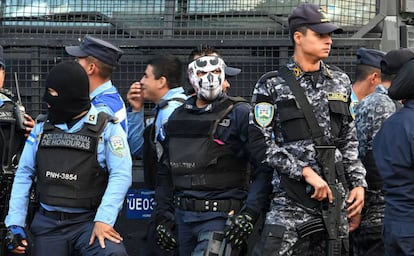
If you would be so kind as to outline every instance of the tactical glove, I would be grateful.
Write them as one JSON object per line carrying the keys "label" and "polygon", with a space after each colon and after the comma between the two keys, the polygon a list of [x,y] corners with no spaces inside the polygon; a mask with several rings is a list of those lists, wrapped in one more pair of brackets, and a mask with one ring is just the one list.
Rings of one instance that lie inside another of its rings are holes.
{"label": "tactical glove", "polygon": [[236,215],[229,218],[224,231],[225,237],[230,244],[231,244],[233,248],[241,248],[248,237],[252,232],[257,219],[258,214],[252,210],[247,209]]}
{"label": "tactical glove", "polygon": [[27,239],[27,236],[25,232],[23,227],[14,225],[13,225],[9,227],[8,227],[6,236],[5,240],[7,247],[7,249],[11,251],[15,249],[19,246],[25,246],[22,242],[22,241]]}
{"label": "tactical glove", "polygon": [[173,232],[175,225],[173,214],[169,213],[168,214],[164,214],[163,219],[156,227],[157,243],[162,248],[167,251],[171,251],[177,248],[177,239],[174,234]]}

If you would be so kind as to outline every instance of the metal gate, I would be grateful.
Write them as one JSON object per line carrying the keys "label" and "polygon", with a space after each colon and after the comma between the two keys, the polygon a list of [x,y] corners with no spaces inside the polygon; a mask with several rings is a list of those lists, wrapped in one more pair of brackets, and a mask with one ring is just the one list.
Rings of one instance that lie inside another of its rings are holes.
{"label": "metal gate", "polygon": [[[292,0],[108,0],[41,0],[37,1],[21,0],[1,0],[0,15],[0,43],[4,48],[6,64],[6,76],[5,87],[15,92],[14,72],[17,73],[23,102],[29,114],[34,117],[46,110],[42,102],[46,77],[50,69],[57,63],[72,58],[65,53],[64,47],[68,45],[78,45],[85,34],[89,34],[109,41],[120,47],[124,52],[120,65],[113,75],[113,81],[124,98],[131,83],[141,78],[148,60],[155,55],[169,53],[177,56],[185,63],[191,50],[195,47],[202,45],[214,46],[221,54],[228,65],[241,68],[243,72],[230,80],[231,84],[230,95],[241,96],[249,99],[257,79],[265,72],[277,69],[288,60],[293,51],[288,32],[287,16],[298,3],[306,1]],[[375,24],[363,33],[364,38],[352,37],[379,16],[384,0],[315,0],[305,2],[314,2],[325,8],[332,22],[344,28],[345,33],[334,37],[333,49],[327,62],[343,69],[353,80],[354,70],[355,52],[360,47],[380,49],[381,35],[381,27]],[[139,238],[145,233],[146,220],[128,220],[123,209],[118,225],[131,255],[143,255]],[[134,188],[139,188],[142,181],[141,168],[139,161],[134,167]],[[183,86],[188,87],[186,79]]]}

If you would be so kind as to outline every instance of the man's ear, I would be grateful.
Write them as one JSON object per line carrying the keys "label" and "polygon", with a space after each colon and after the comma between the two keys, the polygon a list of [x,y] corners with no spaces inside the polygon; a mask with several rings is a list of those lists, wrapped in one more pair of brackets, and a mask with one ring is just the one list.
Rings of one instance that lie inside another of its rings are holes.
{"label": "man's ear", "polygon": [[159,83],[160,81],[159,85],[160,87],[158,88],[164,88],[162,87],[167,86],[168,88],[167,82],[167,78],[163,76],[162,75],[159,79]]}

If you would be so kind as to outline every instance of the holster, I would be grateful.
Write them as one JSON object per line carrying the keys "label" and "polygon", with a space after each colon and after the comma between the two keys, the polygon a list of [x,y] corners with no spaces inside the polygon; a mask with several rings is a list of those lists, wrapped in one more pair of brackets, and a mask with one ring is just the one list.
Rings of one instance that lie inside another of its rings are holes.
{"label": "holster", "polygon": [[280,187],[285,191],[286,191],[288,197],[294,201],[309,208],[313,208],[320,207],[320,202],[310,197],[311,194],[307,191],[310,189],[307,189],[310,185],[304,181],[300,181],[290,178],[286,175],[282,174],[281,177],[280,183]]}

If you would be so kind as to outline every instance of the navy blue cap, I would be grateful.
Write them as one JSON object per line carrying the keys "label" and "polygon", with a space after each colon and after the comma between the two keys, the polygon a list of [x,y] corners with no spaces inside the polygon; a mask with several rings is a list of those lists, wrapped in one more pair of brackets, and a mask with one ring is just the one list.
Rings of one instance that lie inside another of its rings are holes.
{"label": "navy blue cap", "polygon": [[295,31],[299,27],[305,26],[314,31],[321,34],[342,33],[343,29],[340,28],[331,23],[326,13],[319,5],[308,3],[304,3],[299,5],[293,10],[291,14],[288,18],[289,27],[291,32]]}
{"label": "navy blue cap", "polygon": [[414,51],[408,48],[401,48],[399,49],[390,50],[388,53],[386,53],[384,57],[381,61],[381,70],[383,73],[392,75],[398,73],[398,72],[403,65],[412,59],[414,59]]}
{"label": "navy blue cap", "polygon": [[241,71],[241,69],[227,66],[225,68],[225,76],[228,77],[232,77],[238,75]]}
{"label": "navy blue cap", "polygon": [[385,55],[385,52],[373,49],[359,48],[356,53],[357,57],[356,65],[366,65],[381,69],[381,61]]}
{"label": "navy blue cap", "polygon": [[92,56],[109,65],[114,66],[118,66],[118,61],[122,55],[123,51],[109,42],[86,35],[82,42],[79,46],[70,46],[64,47],[67,53],[72,56],[79,57],[83,57]]}
{"label": "navy blue cap", "polygon": [[5,63],[3,53],[3,48],[4,47],[0,46],[0,65],[4,67],[2,68],[5,68]]}

